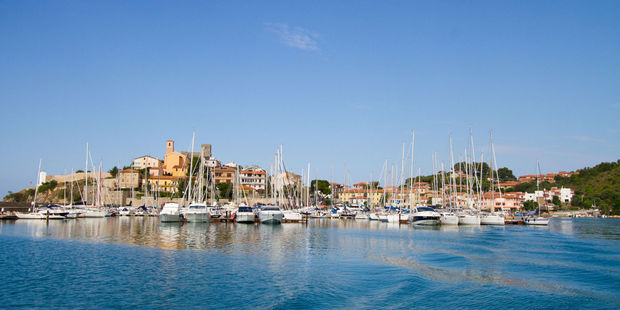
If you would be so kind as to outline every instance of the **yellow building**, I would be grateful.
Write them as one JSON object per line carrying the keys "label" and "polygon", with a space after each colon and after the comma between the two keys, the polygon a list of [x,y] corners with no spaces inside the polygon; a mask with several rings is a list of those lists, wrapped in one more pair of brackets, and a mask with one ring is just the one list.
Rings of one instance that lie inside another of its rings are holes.
{"label": "yellow building", "polygon": [[150,176],[147,181],[150,186],[150,190],[153,191],[163,192],[174,193],[178,192],[178,185],[180,179],[186,178],[186,176],[177,177],[175,176]]}
{"label": "yellow building", "polygon": [[168,140],[166,147],[166,153],[164,157],[164,161],[163,170],[165,175],[178,177],[182,176],[186,176],[188,163],[187,158],[185,155],[174,151],[174,140]]}

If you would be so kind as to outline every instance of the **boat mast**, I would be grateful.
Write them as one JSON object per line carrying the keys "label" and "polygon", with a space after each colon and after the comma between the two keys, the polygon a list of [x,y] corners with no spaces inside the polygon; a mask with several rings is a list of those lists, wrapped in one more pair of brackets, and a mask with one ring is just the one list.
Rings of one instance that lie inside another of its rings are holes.
{"label": "boat mast", "polygon": [[32,205],[32,211],[33,213],[36,206],[36,201],[38,190],[39,185],[40,181],[40,175],[41,165],[42,159],[40,159],[37,176],[37,180],[35,186],[35,191],[33,200]]}
{"label": "boat mast", "polygon": [[410,170],[409,199],[409,210],[411,211],[413,207],[413,194],[412,196],[413,190],[413,177],[414,157],[414,147],[415,131],[412,131],[411,149]]}
{"label": "boat mast", "polygon": [[191,182],[192,184],[193,164],[193,160],[195,133],[194,131],[193,133],[192,140],[192,144],[190,156],[191,157],[190,160],[189,175],[188,188],[188,202],[191,203],[192,201],[192,193],[191,189],[192,187]]}
{"label": "boat mast", "polygon": [[88,141],[86,144],[86,150],[85,169],[85,190],[84,205],[87,206],[88,204],[88,156],[89,152],[88,147]]}

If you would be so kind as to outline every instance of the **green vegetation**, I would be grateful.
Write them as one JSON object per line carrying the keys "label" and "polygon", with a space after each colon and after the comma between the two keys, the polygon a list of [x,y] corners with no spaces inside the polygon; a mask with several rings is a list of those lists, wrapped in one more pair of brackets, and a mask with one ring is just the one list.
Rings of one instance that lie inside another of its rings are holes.
{"label": "green vegetation", "polygon": [[43,183],[43,184],[38,187],[38,191],[40,192],[44,192],[48,191],[53,190],[55,189],[57,185],[57,181],[55,180],[51,180],[53,181]]}
{"label": "green vegetation", "polygon": [[499,168],[497,171],[499,178],[501,182],[512,181],[516,181],[517,179],[514,175],[511,169],[504,167],[503,168]]}
{"label": "green vegetation", "polygon": [[114,166],[113,168],[108,171],[114,179],[116,177],[119,171],[118,167]]}
{"label": "green vegetation", "polygon": [[232,196],[233,184],[229,183],[217,183],[216,186],[218,193],[219,198],[226,199],[232,199]]}
{"label": "green vegetation", "polygon": [[576,207],[589,208],[595,204],[603,213],[608,214],[620,215],[620,160],[614,162],[603,162],[591,168],[586,168],[578,170],[578,174],[573,175],[570,177],[564,177],[556,176],[554,185],[558,187],[569,187],[575,189],[575,195],[571,204]]}
{"label": "green vegetation", "polygon": [[310,193],[314,193],[317,188],[319,192],[320,192],[325,195],[327,195],[331,194],[331,190],[329,182],[326,180],[312,180],[311,183]]}
{"label": "green vegetation", "polygon": [[532,200],[528,200],[523,202],[523,206],[522,209],[527,211],[531,211],[537,209],[539,205],[538,206],[538,202]]}

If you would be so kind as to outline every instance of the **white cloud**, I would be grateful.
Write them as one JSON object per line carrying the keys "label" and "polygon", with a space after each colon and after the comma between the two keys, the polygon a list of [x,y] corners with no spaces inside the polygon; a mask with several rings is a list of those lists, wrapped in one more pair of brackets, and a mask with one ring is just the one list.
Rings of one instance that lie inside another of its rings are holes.
{"label": "white cloud", "polygon": [[603,143],[607,142],[605,140],[594,137],[588,136],[569,136],[568,138],[582,142],[592,142]]}
{"label": "white cloud", "polygon": [[277,34],[282,42],[287,45],[291,47],[303,50],[316,51],[320,51],[317,40],[319,37],[319,35],[306,29],[299,27],[289,27],[289,25],[281,23],[265,23],[268,30]]}

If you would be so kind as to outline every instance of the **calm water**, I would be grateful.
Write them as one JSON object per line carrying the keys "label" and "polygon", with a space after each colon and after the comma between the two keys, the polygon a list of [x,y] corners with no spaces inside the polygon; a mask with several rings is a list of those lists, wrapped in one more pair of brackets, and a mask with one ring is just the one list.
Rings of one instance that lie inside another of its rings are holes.
{"label": "calm water", "polygon": [[0,307],[133,308],[429,308],[447,307],[462,308],[587,308],[620,309],[620,220],[553,220],[548,227],[509,226],[503,227],[447,227],[425,229],[381,223],[332,220],[316,220],[306,224],[261,225],[227,224],[160,224],[156,218],[111,218],[58,221],[30,221],[0,222]]}

